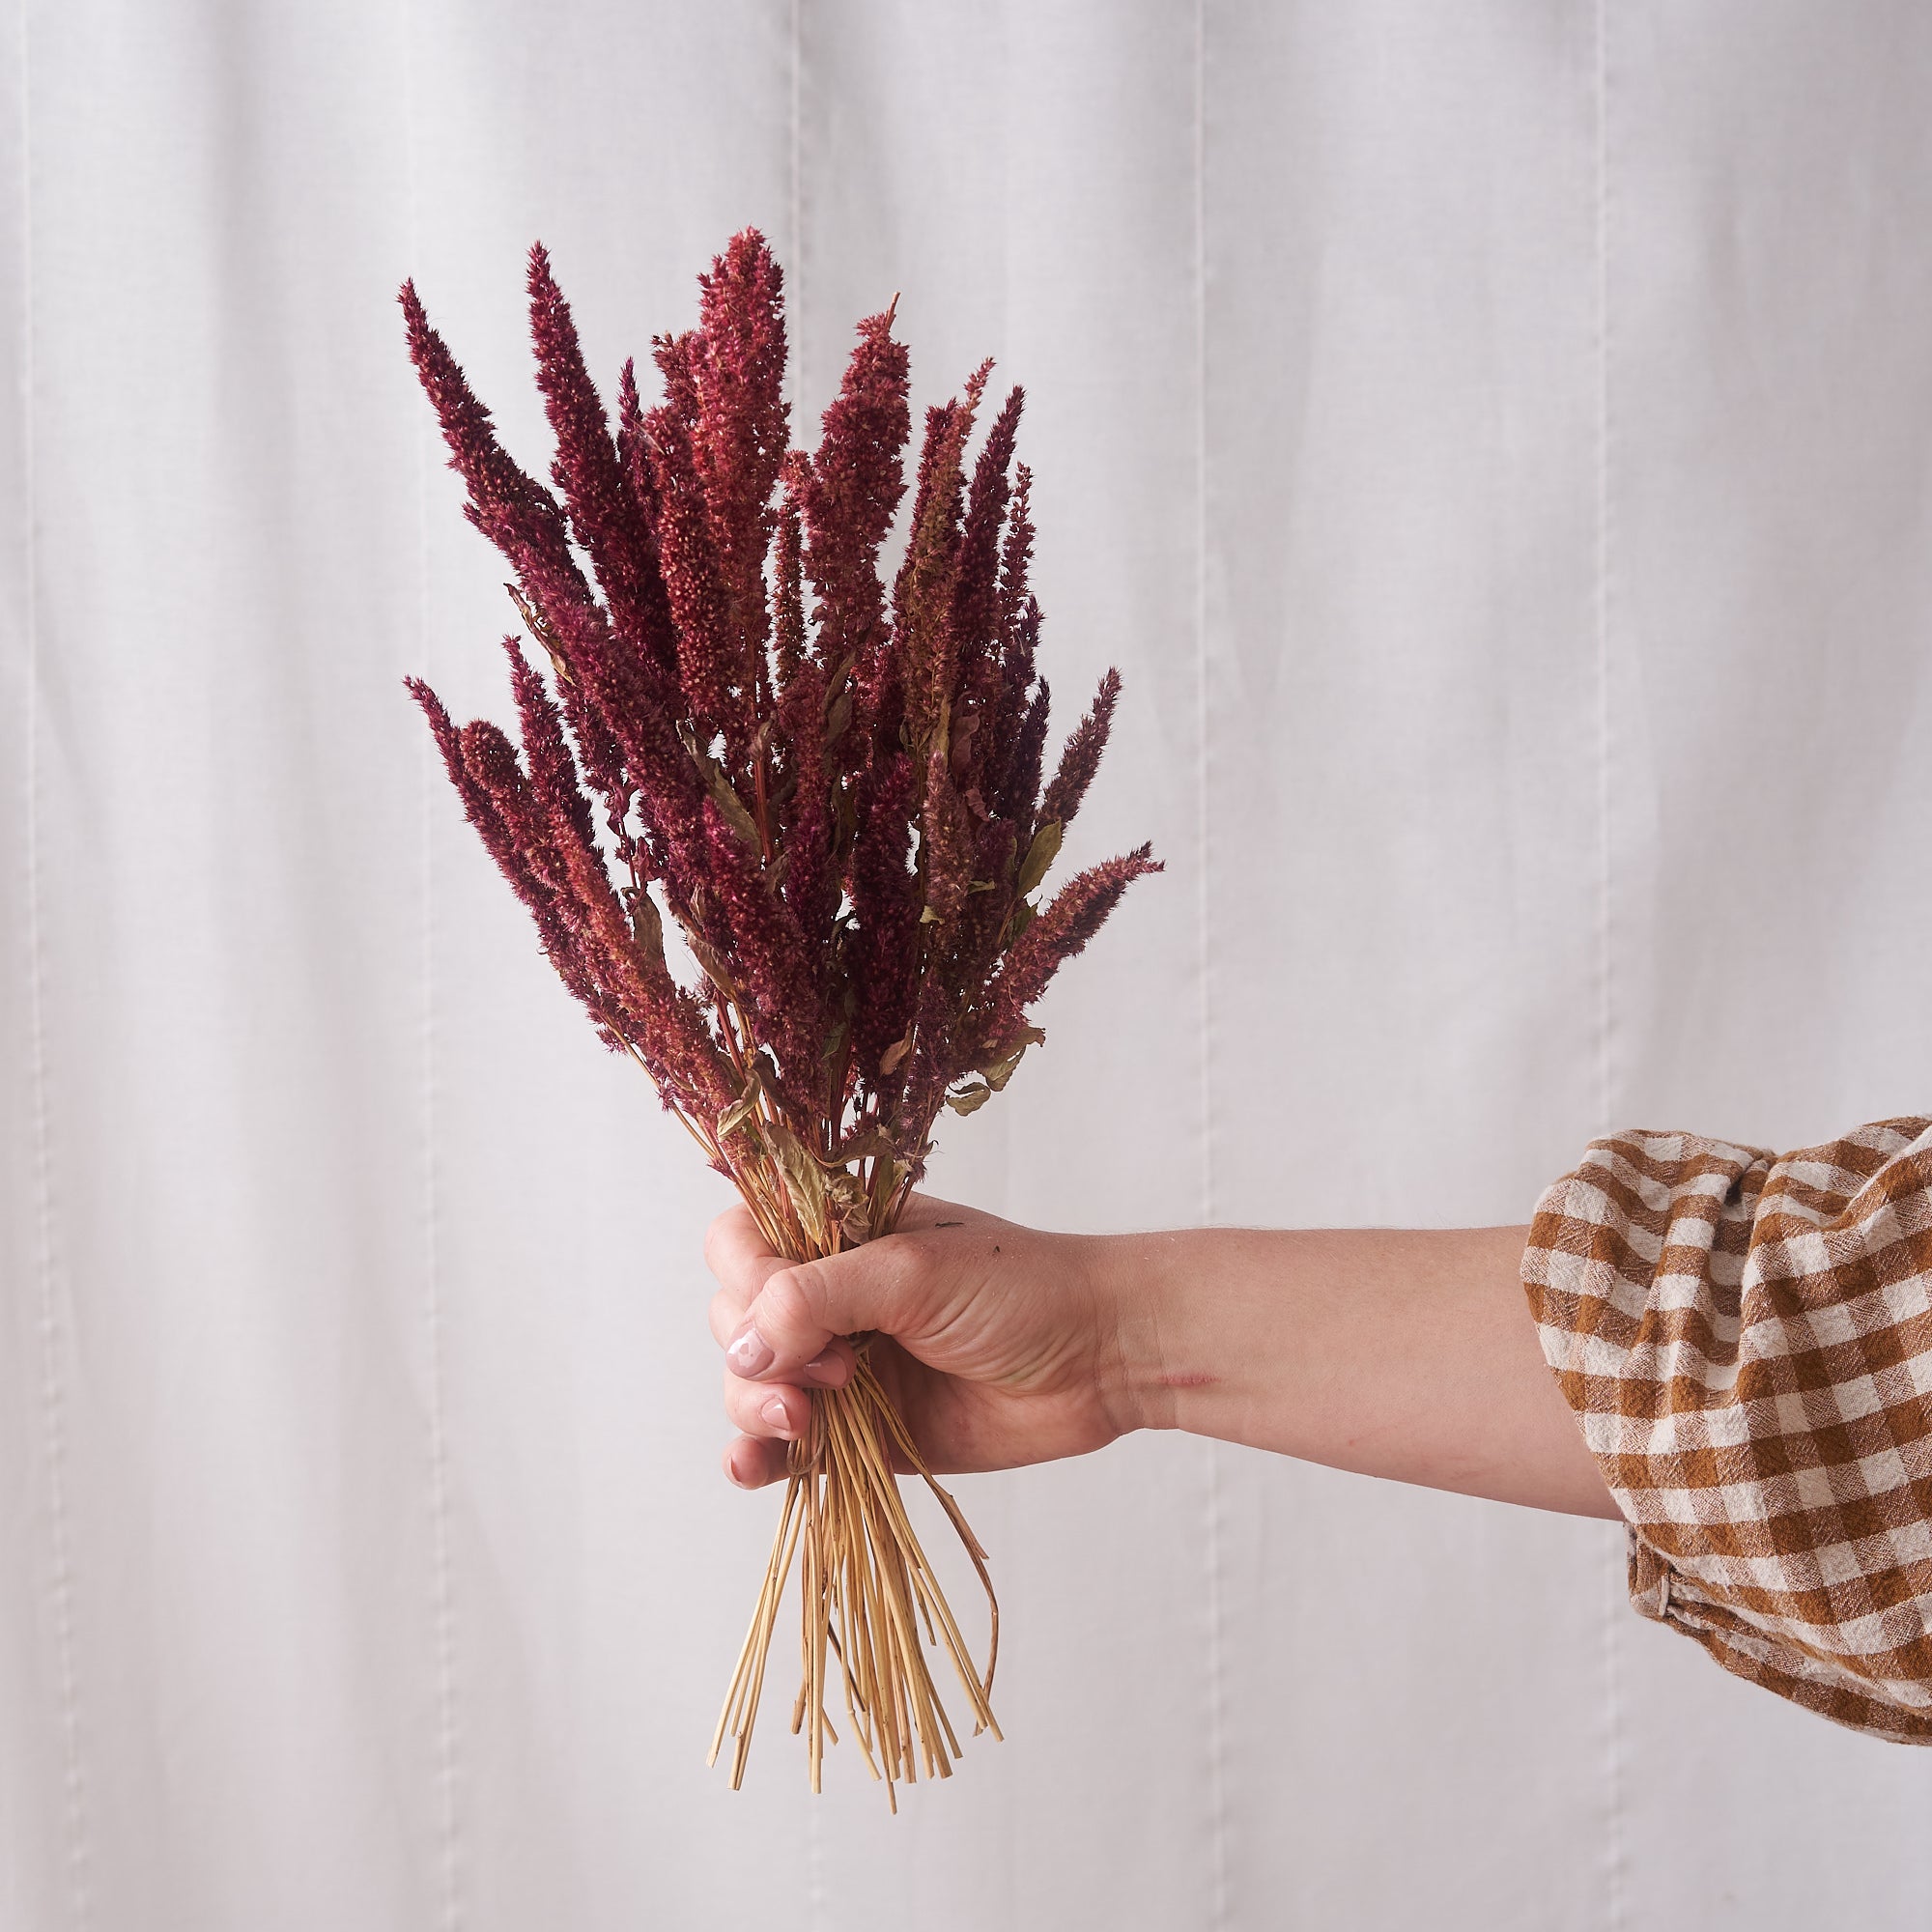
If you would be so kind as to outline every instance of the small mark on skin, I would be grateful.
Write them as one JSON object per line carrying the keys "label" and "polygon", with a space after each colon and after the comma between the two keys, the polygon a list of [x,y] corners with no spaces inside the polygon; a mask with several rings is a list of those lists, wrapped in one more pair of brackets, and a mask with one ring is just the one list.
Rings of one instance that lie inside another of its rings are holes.
{"label": "small mark on skin", "polygon": [[1212,1385],[1217,1378],[1206,1372],[1171,1372],[1162,1376],[1163,1386],[1173,1389],[1191,1389]]}
{"label": "small mark on skin", "polygon": [[963,1227],[965,1222],[959,1220],[944,1220],[934,1224],[936,1229]]}

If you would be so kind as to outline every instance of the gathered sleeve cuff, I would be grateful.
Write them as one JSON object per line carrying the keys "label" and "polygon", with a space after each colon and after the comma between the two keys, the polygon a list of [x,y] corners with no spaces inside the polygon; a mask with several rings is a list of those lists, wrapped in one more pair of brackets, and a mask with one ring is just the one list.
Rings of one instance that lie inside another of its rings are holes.
{"label": "gathered sleeve cuff", "polygon": [[1906,1118],[1865,1125],[1828,1144],[1784,1154],[1684,1134],[1633,1130],[1602,1139],[1538,1202],[1521,1270],[1544,1350],[1628,1525],[1630,1593],[1636,1609],[1696,1639],[1727,1669],[1839,1722],[1896,1741],[1932,1745],[1932,1121]]}

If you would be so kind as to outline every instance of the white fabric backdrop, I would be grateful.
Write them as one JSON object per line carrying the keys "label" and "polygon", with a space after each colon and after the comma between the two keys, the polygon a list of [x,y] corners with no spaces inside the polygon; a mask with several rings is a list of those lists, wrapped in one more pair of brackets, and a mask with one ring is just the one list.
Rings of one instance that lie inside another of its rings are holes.
{"label": "white fabric backdrop", "polygon": [[0,599],[0,1925],[23,1928],[1029,1927],[1932,1925],[1932,1762],[1784,1709],[1626,1611],[1616,1531],[1385,1487],[1179,1439],[1136,1439],[1087,1463],[960,1484],[1008,1608],[999,1705],[1010,1736],[891,1820],[849,1760],[815,1804],[777,1722],[736,1799],[699,1762],[774,1512],[724,1489],[698,1239],[723,1196],[636,1076],[596,1048],[457,813],[397,680],[425,669],[460,708],[500,714],[498,564],[469,530],[404,359],[393,288],[410,271],[526,461],[545,453],[521,331],[520,251],[547,240],[600,372],[691,312],[694,274],[732,228],[762,224],[789,265],[804,407],[823,405],[857,317],[896,290],[923,402],[990,351],[1029,388],[1051,676],[1070,698],[1110,660],[1127,673],[1122,728],[1072,856],[1152,837],[1168,861],[1049,1005],[1052,1044],[1000,1105],[949,1132],[936,1185],[1049,1225],[1513,1220],[1605,1124],[1679,1125],[1785,1145],[1931,1102],[1932,16],[1909,4],[1097,1],[967,7],[804,0],[539,6],[526,0],[7,0]]}

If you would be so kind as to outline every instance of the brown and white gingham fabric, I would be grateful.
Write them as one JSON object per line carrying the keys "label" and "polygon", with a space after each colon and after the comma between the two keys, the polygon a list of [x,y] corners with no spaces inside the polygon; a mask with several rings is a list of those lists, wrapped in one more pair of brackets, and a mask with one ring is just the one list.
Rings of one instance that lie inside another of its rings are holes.
{"label": "brown and white gingham fabric", "polygon": [[1546,1354],[1629,1525],[1630,1593],[1637,1609],[1694,1637],[1726,1668],[1836,1720],[1895,1741],[1932,1745],[1932,1121],[1906,1118],[1865,1125],[1831,1143],[1782,1155],[1679,1133],[1629,1131],[1592,1143],[1580,1165],[1540,1200],[1523,1259],[1523,1277]]}

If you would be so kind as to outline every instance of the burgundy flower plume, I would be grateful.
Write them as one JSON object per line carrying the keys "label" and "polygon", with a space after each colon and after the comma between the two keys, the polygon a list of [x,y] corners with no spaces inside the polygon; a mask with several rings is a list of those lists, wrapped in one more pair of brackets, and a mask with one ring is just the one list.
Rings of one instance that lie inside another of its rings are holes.
{"label": "burgundy flower plume", "polygon": [[[538,380],[555,444],[548,487],[511,459],[411,285],[402,292],[411,354],[469,493],[467,513],[515,572],[517,603],[549,676],[509,642],[520,747],[489,725],[455,728],[429,689],[412,680],[468,814],[534,920],[547,954],[609,1044],[641,1060],[720,1169],[744,1182],[774,1161],[780,1136],[858,1195],[824,1232],[848,1241],[884,1231],[923,1168],[939,1105],[972,1105],[1029,1037],[1028,1010],[1139,874],[1157,868],[1145,848],[1083,875],[1042,906],[1036,895],[1102,754],[1121,683],[1111,670],[1042,789],[1047,695],[1035,668],[1039,613],[1026,582],[1032,544],[1027,471],[1011,472],[1023,393],[1012,389],[968,461],[990,364],[926,420],[906,554],[888,596],[878,557],[905,491],[908,363],[889,312],[867,319],[814,451],[788,449],[782,276],[762,237],[746,230],[700,278],[700,326],[653,344],[664,397],[647,408],[627,364],[614,427],[586,369],[572,315],[540,244],[529,254],[528,292]],[[660,938],[665,913],[678,920],[706,977],[695,993],[670,978]],[[819,1202],[769,1191],[782,1230],[809,1237]]]}
{"label": "burgundy flower plume", "polygon": [[[458,728],[428,686],[411,679],[467,815],[535,923],[543,950],[608,1046],[636,1058],[781,1252],[817,1256],[890,1232],[926,1162],[940,1107],[971,1112],[1003,1087],[1039,1033],[1029,1015],[1060,966],[1084,948],[1136,877],[1159,868],[1146,846],[1085,871],[1045,898],[1042,884],[1103,753],[1121,686],[1112,669],[1044,783],[1049,693],[1036,667],[1041,612],[1031,591],[1030,473],[1013,460],[1024,397],[1011,389],[972,450],[992,364],[925,418],[904,556],[889,592],[878,562],[906,491],[908,363],[890,310],[867,319],[813,451],[790,447],[781,272],[760,234],[745,230],[700,277],[698,327],[651,344],[662,395],[648,405],[627,362],[608,414],[544,248],[531,248],[526,284],[538,380],[555,447],[546,484],[515,463],[414,292],[401,290],[410,353],[468,493],[466,515],[507,559],[528,642],[505,639],[518,738],[482,720]],[[806,1552],[808,1690],[816,1782],[826,1646],[838,1621],[945,1610],[887,1472],[895,1454],[924,1467],[864,1356],[849,1389],[814,1397],[814,1438],[795,1466],[786,1522]],[[893,1629],[838,1654],[860,1746],[887,1779],[945,1768],[952,1739],[924,1670],[918,1632]],[[781,1571],[776,1569],[733,1690],[741,1773]],[[942,1618],[980,1726],[991,1726],[990,1681],[972,1672],[948,1611]],[[666,962],[664,918],[680,927],[703,980],[684,985]]]}

